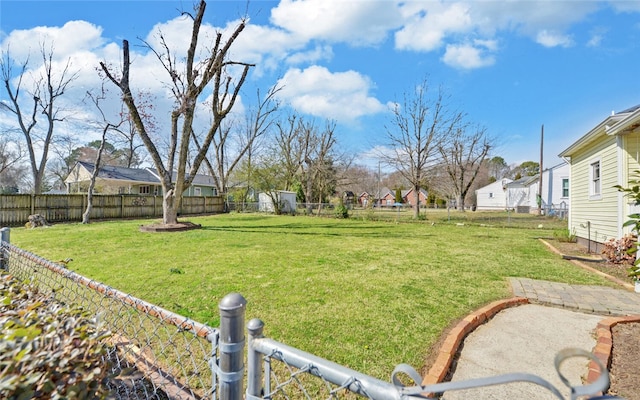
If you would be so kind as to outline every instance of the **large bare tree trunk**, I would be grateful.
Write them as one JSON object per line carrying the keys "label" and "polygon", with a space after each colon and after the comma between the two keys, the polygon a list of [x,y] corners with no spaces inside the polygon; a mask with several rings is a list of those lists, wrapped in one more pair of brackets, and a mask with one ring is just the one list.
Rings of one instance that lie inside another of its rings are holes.
{"label": "large bare tree trunk", "polygon": [[[232,109],[252,64],[228,60],[229,49],[246,26],[244,19],[224,42],[220,32],[216,35],[215,42],[209,45],[211,49],[209,56],[203,60],[196,60],[199,34],[207,3],[201,0],[196,7],[189,46],[183,68],[177,65],[176,58],[162,35],[160,35],[162,51],[156,50],[145,44],[155,55],[169,75],[171,89],[177,103],[171,114],[171,121],[169,153],[165,164],[156,145],[150,135],[129,85],[130,59],[128,42],[123,40],[123,53],[122,76],[118,81],[104,62],[100,65],[107,77],[123,92],[123,100],[127,106],[137,131],[149,153],[160,178],[163,191],[163,224],[176,224],[183,192],[191,185],[224,119]],[[209,87],[211,91],[210,111],[213,117],[212,122],[194,156],[190,147],[194,130],[193,126],[199,96]],[[229,66],[242,67],[241,75],[234,83],[231,76],[226,73]],[[191,161],[189,169],[186,164]],[[178,171],[173,177],[174,170]]]}

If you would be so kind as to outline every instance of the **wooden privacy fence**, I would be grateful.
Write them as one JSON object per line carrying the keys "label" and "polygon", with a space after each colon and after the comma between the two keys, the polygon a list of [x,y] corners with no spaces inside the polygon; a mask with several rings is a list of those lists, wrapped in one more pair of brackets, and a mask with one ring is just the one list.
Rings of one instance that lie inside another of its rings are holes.
{"label": "wooden privacy fence", "polygon": [[[16,226],[25,224],[28,220],[28,216],[34,214],[40,214],[50,222],[63,222],[80,221],[87,205],[87,194],[38,195],[26,194],[10,194],[8,195],[0,195],[0,226]],[[162,196],[142,195],[94,195],[90,219],[99,219],[140,218],[151,217],[162,217]],[[222,196],[191,196],[182,198],[179,214],[184,215],[220,213],[224,211],[224,200]]]}

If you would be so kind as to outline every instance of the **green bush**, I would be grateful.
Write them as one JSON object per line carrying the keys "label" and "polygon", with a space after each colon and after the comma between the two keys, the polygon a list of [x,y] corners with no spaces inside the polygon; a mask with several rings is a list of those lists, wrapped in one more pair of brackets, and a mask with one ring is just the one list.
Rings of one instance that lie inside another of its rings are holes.
{"label": "green bush", "polygon": [[4,272],[0,278],[0,398],[13,399],[28,399],[32,398],[51,399],[57,398],[74,399],[102,399],[107,397],[108,366],[103,359],[106,349],[101,340],[108,336],[108,332],[101,330],[100,325],[91,319],[87,311],[62,304],[51,297],[39,292],[36,287],[22,282]]}
{"label": "green bush", "polygon": [[349,218],[349,210],[342,202],[336,206],[334,210],[334,214],[336,218],[343,219]]}
{"label": "green bush", "polygon": [[576,243],[577,239],[576,237],[575,230],[573,232],[568,229],[563,229],[565,230],[555,230],[553,234],[555,239],[559,241],[560,242],[572,243]]}

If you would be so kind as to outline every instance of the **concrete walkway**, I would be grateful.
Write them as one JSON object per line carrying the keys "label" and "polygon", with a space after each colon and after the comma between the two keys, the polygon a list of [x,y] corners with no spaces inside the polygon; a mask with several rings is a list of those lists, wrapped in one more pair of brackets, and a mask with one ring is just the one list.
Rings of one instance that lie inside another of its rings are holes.
{"label": "concrete walkway", "polygon": [[[570,397],[570,391],[559,379],[553,363],[556,353],[565,348],[578,348],[591,352],[596,348],[596,329],[605,317],[632,315],[640,315],[640,294],[608,287],[572,285],[521,278],[509,278],[515,296],[527,298],[531,304],[514,307],[503,310],[469,334],[465,339],[458,358],[454,363],[455,369],[450,381],[464,381],[475,378],[481,378],[516,372],[534,374],[552,383],[566,399]],[[447,400],[468,399],[552,399],[557,398],[544,388],[528,383],[513,383],[458,391],[447,391],[442,398]],[[562,372],[570,381],[572,386],[579,386],[589,373],[588,360],[577,357],[562,364]]]}
{"label": "concrete walkway", "polygon": [[590,313],[607,316],[611,315],[616,316],[635,315],[640,314],[640,293],[600,286],[573,285],[522,278],[510,278],[510,282],[514,296],[528,298],[530,303],[560,307],[575,310],[586,313]]}

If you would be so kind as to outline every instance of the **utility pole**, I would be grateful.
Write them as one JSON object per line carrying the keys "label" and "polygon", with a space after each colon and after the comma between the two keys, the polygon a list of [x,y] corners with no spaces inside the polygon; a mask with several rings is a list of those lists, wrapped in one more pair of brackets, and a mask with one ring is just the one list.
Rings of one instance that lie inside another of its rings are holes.
{"label": "utility pole", "polygon": [[544,130],[544,125],[542,125],[541,130],[540,154],[539,171],[538,196],[537,194],[538,211],[538,215],[542,215],[542,198],[543,176],[543,152]]}

